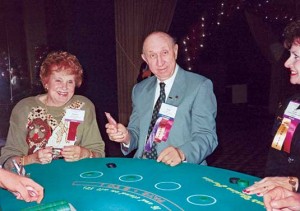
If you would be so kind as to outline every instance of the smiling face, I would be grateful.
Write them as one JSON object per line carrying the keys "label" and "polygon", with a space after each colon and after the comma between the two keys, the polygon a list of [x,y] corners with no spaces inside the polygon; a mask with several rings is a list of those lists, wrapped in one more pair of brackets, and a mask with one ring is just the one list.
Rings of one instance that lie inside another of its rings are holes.
{"label": "smiling face", "polygon": [[286,62],[284,63],[285,67],[289,69],[291,73],[290,74],[290,83],[293,84],[300,84],[300,45],[295,43],[291,45],[290,51],[290,55]]}
{"label": "smiling face", "polygon": [[71,99],[74,94],[75,90],[75,75],[73,74],[68,74],[68,72],[64,71],[53,71],[45,85],[48,91],[47,96],[47,105],[52,106],[57,106],[57,107],[61,106],[65,104]]}
{"label": "smiling face", "polygon": [[48,54],[46,58],[43,62],[41,66],[40,73],[40,78],[42,83],[44,87],[47,92],[46,98],[40,100],[46,103],[50,106],[54,106],[58,107],[63,105],[69,101],[73,97],[75,90],[75,86],[80,87],[82,80],[83,70],[81,65],[76,57],[70,53],[61,51],[56,51],[58,52],[53,52]]}
{"label": "smiling face", "polygon": [[175,70],[177,55],[178,49],[178,45],[174,43],[173,39],[168,34],[161,32],[154,32],[147,37],[144,42],[143,47],[143,54],[141,55],[144,61],[148,64],[149,68],[154,75],[161,81],[166,80],[172,76]]}

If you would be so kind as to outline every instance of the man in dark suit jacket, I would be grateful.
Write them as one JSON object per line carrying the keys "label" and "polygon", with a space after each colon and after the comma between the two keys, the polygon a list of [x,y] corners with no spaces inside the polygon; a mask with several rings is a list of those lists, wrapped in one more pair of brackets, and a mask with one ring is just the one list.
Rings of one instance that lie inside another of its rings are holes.
{"label": "man in dark suit jacket", "polygon": [[190,72],[184,70],[176,64],[176,60],[178,51],[178,46],[170,35],[163,32],[154,32],[146,37],[143,46],[142,58],[148,65],[154,76],[150,77],[135,85],[132,92],[133,109],[127,129],[123,124],[112,125],[108,123],[106,126],[109,138],[113,141],[120,142],[122,151],[126,155],[136,148],[137,150],[133,157],[142,158],[144,154],[148,130],[151,119],[153,108],[159,94],[159,82],[165,82],[166,101],[165,102],[167,106],[177,109],[173,124],[166,141],[156,142],[156,148],[158,155],[157,161],[173,166],[177,165],[183,161],[206,165],[206,157],[212,153],[218,144],[216,132],[216,126],[215,121],[217,109],[217,105],[215,96],[213,92],[213,86],[210,80],[200,75]]}

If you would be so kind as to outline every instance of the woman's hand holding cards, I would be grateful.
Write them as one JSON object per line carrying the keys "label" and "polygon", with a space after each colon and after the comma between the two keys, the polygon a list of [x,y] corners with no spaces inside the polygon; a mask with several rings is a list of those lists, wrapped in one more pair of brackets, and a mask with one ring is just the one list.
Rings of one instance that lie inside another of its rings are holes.
{"label": "woman's hand holding cards", "polygon": [[36,153],[37,155],[36,157],[38,162],[42,164],[47,164],[52,162],[53,155],[52,152],[52,147],[46,147],[46,148],[38,150]]}

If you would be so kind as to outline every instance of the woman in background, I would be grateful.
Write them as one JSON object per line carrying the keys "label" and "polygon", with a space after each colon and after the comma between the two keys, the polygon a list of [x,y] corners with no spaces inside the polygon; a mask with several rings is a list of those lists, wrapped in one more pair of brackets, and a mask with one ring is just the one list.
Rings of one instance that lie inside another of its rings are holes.
{"label": "woman in background", "polygon": [[[300,119],[300,94],[298,93],[287,100],[285,104],[280,107],[279,112],[274,125],[274,138],[270,149],[266,167],[266,176],[268,176],[250,187],[244,190],[245,193],[252,194],[263,195],[274,188],[279,186],[294,192],[300,192],[299,184],[300,174],[300,129],[299,125]],[[284,33],[285,38],[284,45],[290,51],[290,55],[284,65],[290,70],[290,84],[300,84],[300,20],[291,23],[285,28]]]}

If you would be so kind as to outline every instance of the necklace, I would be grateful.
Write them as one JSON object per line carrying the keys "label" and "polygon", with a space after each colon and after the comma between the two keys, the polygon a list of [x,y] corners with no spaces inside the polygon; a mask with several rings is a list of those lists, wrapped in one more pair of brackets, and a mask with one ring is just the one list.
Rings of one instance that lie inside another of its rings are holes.
{"label": "necklace", "polygon": [[64,116],[65,112],[64,108],[63,111],[60,113],[56,115],[50,114],[49,112],[47,102],[48,104],[48,96],[46,95],[44,102],[46,115],[48,120],[49,117],[51,120],[51,116],[52,118],[56,118]]}

